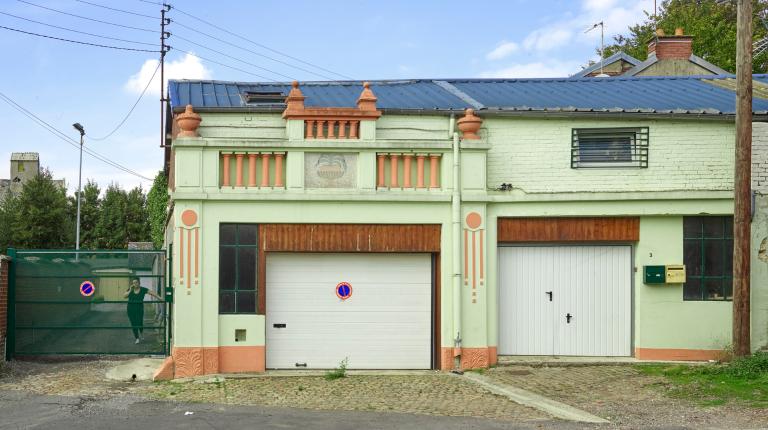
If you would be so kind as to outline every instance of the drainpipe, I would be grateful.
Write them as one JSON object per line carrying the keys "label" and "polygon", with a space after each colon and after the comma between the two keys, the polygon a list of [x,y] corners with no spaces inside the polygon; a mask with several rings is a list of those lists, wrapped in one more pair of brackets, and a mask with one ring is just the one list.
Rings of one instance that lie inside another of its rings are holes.
{"label": "drainpipe", "polygon": [[454,360],[454,369],[460,372],[461,368],[460,362],[461,354],[461,318],[462,314],[461,289],[461,202],[460,179],[460,159],[459,134],[454,130],[455,124],[455,118],[452,114],[451,119],[451,129],[453,141],[453,168],[452,217],[453,273],[452,278],[453,300],[453,334],[455,335],[453,352]]}

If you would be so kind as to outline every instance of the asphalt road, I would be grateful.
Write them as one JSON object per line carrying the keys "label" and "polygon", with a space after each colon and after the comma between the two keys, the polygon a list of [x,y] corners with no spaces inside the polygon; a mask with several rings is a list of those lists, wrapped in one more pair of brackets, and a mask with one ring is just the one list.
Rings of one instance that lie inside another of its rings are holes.
{"label": "asphalt road", "polygon": [[332,430],[361,429],[499,429],[584,428],[577,424],[558,421],[539,421],[520,423],[473,418],[441,417],[393,413],[325,411],[267,407],[244,407],[207,404],[189,404],[148,400],[136,397],[120,396],[107,399],[40,395],[23,391],[0,391],[0,429],[86,429],[133,430],[156,429],[324,429]]}

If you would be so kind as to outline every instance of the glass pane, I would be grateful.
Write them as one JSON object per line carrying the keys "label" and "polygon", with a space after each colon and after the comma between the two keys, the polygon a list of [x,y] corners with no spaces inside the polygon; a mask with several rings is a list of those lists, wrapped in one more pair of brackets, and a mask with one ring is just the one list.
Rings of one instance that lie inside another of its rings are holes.
{"label": "glass pane", "polygon": [[256,307],[255,292],[252,292],[238,292],[237,301],[237,313],[255,313]]}
{"label": "glass pane", "polygon": [[686,270],[687,276],[701,276],[701,239],[689,239],[684,241],[684,263],[686,266]]}
{"label": "glass pane", "polygon": [[703,225],[704,237],[711,238],[719,238],[723,237],[724,231],[724,217],[703,217]]}
{"label": "glass pane", "polygon": [[722,240],[704,240],[704,276],[722,276],[725,272],[725,258]]}
{"label": "glass pane", "polygon": [[219,313],[235,313],[235,292],[219,292]]}
{"label": "glass pane", "polygon": [[724,251],[724,275],[731,275],[733,270],[733,241],[734,240],[730,239],[725,241],[724,246],[725,250]]}
{"label": "glass pane", "polygon": [[220,224],[220,244],[235,244],[236,232],[236,224]]}
{"label": "glass pane", "polygon": [[238,289],[243,290],[255,290],[256,286],[257,247],[240,247],[238,250],[238,260],[239,282]]}
{"label": "glass pane", "polygon": [[684,217],[684,226],[684,238],[696,238],[701,237],[702,233],[701,228],[701,217]]}
{"label": "glass pane", "polygon": [[702,295],[700,287],[700,280],[696,278],[688,278],[684,286],[684,300],[702,300]]}
{"label": "glass pane", "polygon": [[732,286],[733,283],[732,278],[727,278],[723,280],[723,287],[725,296],[727,300],[731,300],[733,299]]}
{"label": "glass pane", "polygon": [[219,290],[228,289],[236,289],[235,281],[236,267],[235,254],[236,248],[232,247],[220,247],[219,270]]}
{"label": "glass pane", "polygon": [[733,219],[734,218],[732,216],[724,217],[725,219],[725,237],[730,238],[734,237],[733,236]]}
{"label": "glass pane", "polygon": [[723,294],[722,287],[722,281],[719,279],[708,279],[704,281],[705,297],[706,300],[722,300],[725,298]]}
{"label": "glass pane", "polygon": [[239,244],[244,245],[257,245],[257,225],[251,224],[243,224],[238,226],[238,234]]}

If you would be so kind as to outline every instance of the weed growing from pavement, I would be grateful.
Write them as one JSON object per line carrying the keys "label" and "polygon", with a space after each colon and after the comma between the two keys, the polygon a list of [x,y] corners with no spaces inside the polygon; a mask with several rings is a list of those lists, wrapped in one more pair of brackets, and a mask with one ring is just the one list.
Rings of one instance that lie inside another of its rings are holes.
{"label": "weed growing from pavement", "polygon": [[325,372],[324,377],[326,380],[330,381],[346,377],[346,371],[348,364],[348,357],[345,357],[339,364],[339,366],[332,370]]}
{"label": "weed growing from pavement", "polygon": [[768,407],[768,352],[759,352],[751,356],[737,359],[729,363],[712,365],[668,365],[664,364],[638,365],[638,369],[645,374],[663,376],[672,384],[668,386],[668,393],[675,397],[691,399],[703,405],[713,406],[725,404],[733,400],[753,407]]}

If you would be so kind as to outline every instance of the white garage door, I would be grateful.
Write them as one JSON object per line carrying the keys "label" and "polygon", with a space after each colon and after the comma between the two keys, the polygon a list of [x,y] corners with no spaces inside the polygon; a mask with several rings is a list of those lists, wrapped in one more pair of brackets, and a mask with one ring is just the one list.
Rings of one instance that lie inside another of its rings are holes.
{"label": "white garage door", "polygon": [[631,356],[631,246],[517,246],[499,248],[499,355],[566,355],[589,356]]}
{"label": "white garage door", "polygon": [[[431,296],[432,292],[431,259],[430,254],[339,254],[271,253],[267,255],[266,338],[266,364],[268,368],[334,368],[346,357],[350,369],[429,369],[431,362]],[[345,301],[337,296],[337,284],[347,282],[351,287],[351,295]]]}

